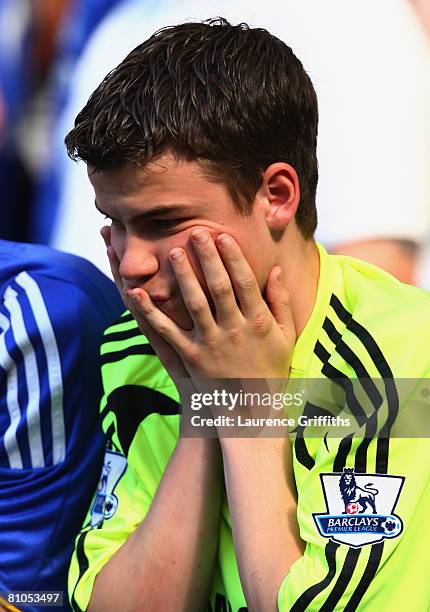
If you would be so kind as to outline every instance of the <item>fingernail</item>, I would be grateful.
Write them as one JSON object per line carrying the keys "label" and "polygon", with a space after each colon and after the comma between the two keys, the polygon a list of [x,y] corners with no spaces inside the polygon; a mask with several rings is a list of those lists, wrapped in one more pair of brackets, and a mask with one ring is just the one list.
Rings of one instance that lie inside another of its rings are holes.
{"label": "fingernail", "polygon": [[182,250],[178,249],[178,250],[171,251],[169,255],[171,260],[175,261],[176,262],[180,262],[184,260],[184,253]]}
{"label": "fingernail", "polygon": [[203,231],[202,232],[194,233],[192,235],[193,239],[200,243],[204,243],[208,238],[208,233]]}
{"label": "fingernail", "polygon": [[282,272],[280,268],[279,268],[276,273],[276,279],[280,284],[282,281]]}
{"label": "fingernail", "polygon": [[221,234],[223,235],[218,236],[218,240],[221,245],[224,246],[228,246],[232,244],[232,240],[230,236],[226,234]]}

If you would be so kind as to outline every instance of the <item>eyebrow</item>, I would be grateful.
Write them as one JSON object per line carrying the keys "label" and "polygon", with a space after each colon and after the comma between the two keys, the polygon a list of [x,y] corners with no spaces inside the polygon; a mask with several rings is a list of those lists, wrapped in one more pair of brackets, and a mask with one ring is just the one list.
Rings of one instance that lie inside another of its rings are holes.
{"label": "eyebrow", "polygon": [[[182,204],[170,204],[166,205],[158,205],[153,208],[149,210],[144,212],[140,212],[132,216],[130,220],[133,222],[138,222],[156,216],[166,216],[173,213],[178,214],[185,212],[190,213],[190,208]],[[111,217],[108,213],[102,210],[99,206],[96,199],[94,201],[96,209],[102,214]]]}

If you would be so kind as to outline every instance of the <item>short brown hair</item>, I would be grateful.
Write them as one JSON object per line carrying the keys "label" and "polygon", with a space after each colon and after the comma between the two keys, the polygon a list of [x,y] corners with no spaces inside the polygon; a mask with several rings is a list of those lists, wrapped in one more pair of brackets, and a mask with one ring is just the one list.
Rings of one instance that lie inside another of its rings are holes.
{"label": "short brown hair", "polygon": [[100,171],[116,168],[129,163],[143,165],[169,150],[182,159],[200,161],[208,176],[225,183],[238,209],[244,214],[248,213],[262,181],[262,171],[273,162],[284,161],[295,167],[300,180],[301,198],[296,217],[297,224],[305,238],[313,237],[317,221],[315,201],[318,172],[316,153],[318,117],[317,99],[311,80],[290,47],[263,29],[250,27],[243,23],[234,26],[219,18],[199,23],[189,23],[163,28],[133,50],[99,85],[75,120],[75,126],[65,139],[69,156],[76,160],[81,159]]}

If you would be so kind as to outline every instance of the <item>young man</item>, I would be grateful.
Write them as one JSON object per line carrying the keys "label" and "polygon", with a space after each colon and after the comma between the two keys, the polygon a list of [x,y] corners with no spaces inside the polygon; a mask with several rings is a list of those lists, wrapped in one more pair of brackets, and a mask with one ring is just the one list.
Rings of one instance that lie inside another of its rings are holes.
{"label": "young man", "polygon": [[[70,599],[75,610],[305,610],[363,609],[373,612],[384,606],[405,604],[417,611],[426,607],[430,594],[423,562],[430,542],[421,529],[429,492],[429,471],[422,467],[422,452],[428,452],[427,440],[390,439],[390,431],[401,407],[394,376],[425,378],[429,371],[427,328],[429,300],[421,291],[406,287],[373,266],[348,258],[330,257],[312,240],[315,227],[317,104],[312,84],[292,50],[266,31],[216,20],[208,23],[188,23],[161,30],[137,48],[101,83],[77,118],[66,142],[70,156],[86,161],[98,209],[112,221],[102,232],[117,285],[146,338],[139,336],[136,323],[128,313],[106,333],[102,354],[105,394],[102,405],[104,425],[110,440],[100,485],[77,544],[70,574]],[[354,435],[309,437],[303,428],[295,437],[220,437],[216,439],[187,437],[179,424],[179,401],[188,409],[184,378],[198,390],[205,379],[285,379],[297,377],[335,380],[346,407],[360,415]],[[405,583],[405,566],[414,582],[414,602]],[[360,378],[362,396],[347,384],[350,378]],[[370,380],[384,378],[384,398]],[[360,189],[366,190],[365,164],[360,175]]]}

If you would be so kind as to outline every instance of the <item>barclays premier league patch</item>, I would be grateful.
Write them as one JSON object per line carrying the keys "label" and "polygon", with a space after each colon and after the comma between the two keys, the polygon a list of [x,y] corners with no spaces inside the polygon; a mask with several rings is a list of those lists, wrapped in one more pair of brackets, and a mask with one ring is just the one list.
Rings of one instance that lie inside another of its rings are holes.
{"label": "barclays premier league patch", "polygon": [[313,513],[313,517],[319,532],[322,536],[336,542],[357,548],[397,537],[403,530],[403,524],[401,518],[394,513],[405,478],[401,476],[395,476],[380,474],[355,473],[354,468],[344,468],[343,473],[321,473],[320,477],[327,510],[325,513]]}
{"label": "barclays premier league patch", "polygon": [[91,528],[97,527],[103,520],[111,518],[116,512],[118,505],[118,500],[114,493],[114,491],[127,466],[127,461],[125,456],[119,453],[114,452],[110,450],[106,450],[102,472],[95,498],[91,511]]}

